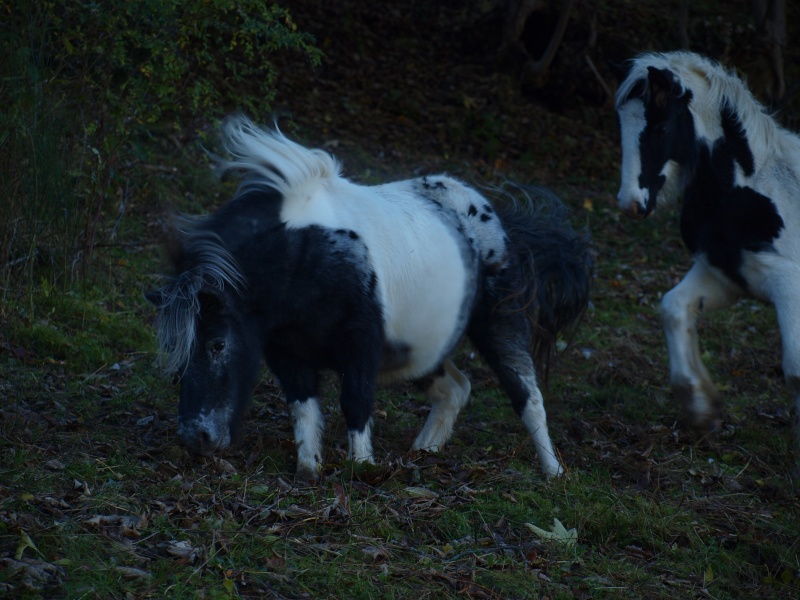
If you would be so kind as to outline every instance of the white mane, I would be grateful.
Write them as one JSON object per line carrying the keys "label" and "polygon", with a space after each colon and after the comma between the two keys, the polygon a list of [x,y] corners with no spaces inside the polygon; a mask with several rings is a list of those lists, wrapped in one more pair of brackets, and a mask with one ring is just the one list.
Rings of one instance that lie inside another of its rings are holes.
{"label": "white mane", "polygon": [[787,143],[794,149],[786,151],[800,152],[800,138],[780,126],[753,95],[741,79],[715,61],[687,51],[677,51],[666,53],[652,53],[644,54],[632,60],[629,74],[619,87],[616,96],[617,108],[625,101],[638,81],[647,81],[648,67],[670,70],[677,78],[683,92],[690,90],[693,95],[689,108],[695,117],[695,125],[698,135],[712,142],[723,135],[719,114],[721,107],[728,104],[738,115],[757,162],[768,153],[780,152]]}

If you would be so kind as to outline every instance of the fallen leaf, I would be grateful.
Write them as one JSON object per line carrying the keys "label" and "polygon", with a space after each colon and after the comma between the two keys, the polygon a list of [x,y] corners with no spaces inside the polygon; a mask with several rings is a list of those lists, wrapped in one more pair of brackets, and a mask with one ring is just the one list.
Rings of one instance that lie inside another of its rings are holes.
{"label": "fallen leaf", "polygon": [[423,487],[415,486],[405,488],[405,492],[409,497],[416,498],[431,498],[433,499],[438,498],[438,494],[431,490]]}
{"label": "fallen leaf", "polygon": [[20,531],[20,540],[15,554],[15,558],[18,562],[22,559],[24,551],[28,548],[30,548],[36,552],[41,554],[36,546],[28,534],[24,531]]}
{"label": "fallen leaf", "polygon": [[163,544],[163,546],[169,554],[182,558],[184,558],[189,562],[194,562],[199,556],[202,551],[198,548],[193,547],[189,541],[184,540],[182,541],[170,541]]}
{"label": "fallen leaf", "polygon": [[120,566],[115,568],[115,571],[119,573],[124,577],[130,579],[145,579],[153,577],[150,573],[142,569],[131,567],[124,567]]}
{"label": "fallen leaf", "polygon": [[567,530],[558,518],[554,518],[551,531],[546,531],[530,523],[525,523],[526,527],[538,535],[543,539],[552,540],[571,546],[575,544],[577,540],[577,530],[574,528]]}
{"label": "fallen leaf", "polygon": [[21,572],[23,577],[23,585],[29,589],[36,590],[43,588],[45,584],[52,585],[61,582],[62,568],[52,564],[32,559],[15,560],[8,558],[0,558],[0,567],[5,571],[10,571],[14,573]]}
{"label": "fallen leaf", "polygon": [[709,565],[706,569],[703,576],[703,583],[704,587],[713,582],[714,578],[714,573],[713,568]]}
{"label": "fallen leaf", "polygon": [[368,546],[363,549],[364,554],[370,559],[375,562],[382,559],[387,559],[389,554],[385,548],[378,546]]}

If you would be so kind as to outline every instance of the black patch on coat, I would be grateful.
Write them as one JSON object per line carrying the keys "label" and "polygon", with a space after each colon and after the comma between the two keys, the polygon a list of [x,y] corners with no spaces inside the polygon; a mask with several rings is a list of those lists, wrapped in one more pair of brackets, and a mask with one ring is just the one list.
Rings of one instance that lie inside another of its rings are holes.
{"label": "black patch on coat", "polygon": [[669,70],[650,69],[648,91],[644,96],[646,125],[640,135],[639,145],[642,170],[639,177],[639,185],[649,190],[648,204],[645,211],[649,214],[655,209],[657,197],[665,182],[665,178],[661,173],[665,164],[672,160],[690,169],[695,161],[696,146],[694,122],[688,106],[694,94],[688,90],[683,91]]}
{"label": "black patch on coat", "polygon": [[424,188],[429,189],[446,189],[444,182],[440,180],[438,180],[432,183],[426,175],[422,179],[422,184]]}
{"label": "black patch on coat", "polygon": [[754,158],[748,142],[746,136],[741,120],[737,112],[733,108],[726,104],[721,113],[721,119],[725,142],[728,146],[733,159],[740,165],[745,175],[749,177],[753,175],[755,171]]}
{"label": "black patch on coat", "polygon": [[727,277],[747,291],[749,285],[741,273],[743,251],[761,252],[773,250],[773,243],[785,224],[771,199],[747,186],[734,186],[735,164],[739,164],[745,174],[752,175],[755,171],[753,155],[738,116],[727,106],[721,110],[724,137],[716,141],[712,149],[700,146],[694,177],[686,190],[681,217],[681,232],[684,242],[693,254],[705,253],[712,266],[719,268]]}
{"label": "black patch on coat", "polygon": [[[377,276],[370,264],[368,250],[361,237],[349,229],[333,230],[318,226],[288,228],[280,220],[280,195],[270,191],[255,189],[239,196],[199,224],[198,228],[215,233],[224,247],[235,259],[248,284],[238,293],[226,291],[226,319],[235,319],[237,326],[262,352],[270,369],[280,381],[289,403],[318,395],[319,369],[331,369],[342,377],[341,401],[348,429],[361,431],[369,417],[384,346],[383,309],[377,297]],[[215,374],[202,369],[195,369],[193,376],[199,389],[208,389]],[[201,402],[216,402],[217,398],[197,394],[187,411],[195,414],[210,406],[199,406]],[[253,389],[244,385],[240,395],[230,400],[240,409],[246,404]],[[238,379],[233,370],[228,376],[231,381]],[[205,340],[198,338],[198,347],[202,347]]]}
{"label": "black patch on coat", "polygon": [[770,251],[784,224],[773,202],[767,197],[748,187],[732,186],[733,160],[730,147],[723,143],[718,143],[713,153],[703,150],[695,178],[687,189],[681,214],[681,235],[692,254],[705,254],[710,264],[720,269],[727,277],[747,291],[748,285],[741,273],[742,251]]}

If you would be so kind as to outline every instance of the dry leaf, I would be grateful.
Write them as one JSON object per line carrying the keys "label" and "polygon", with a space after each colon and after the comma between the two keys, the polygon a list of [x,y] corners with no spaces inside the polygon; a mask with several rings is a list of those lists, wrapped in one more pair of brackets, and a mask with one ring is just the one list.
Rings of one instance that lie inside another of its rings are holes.
{"label": "dry leaf", "polygon": [[150,573],[144,570],[138,568],[130,567],[124,567],[120,566],[115,568],[115,571],[119,573],[124,577],[128,579],[144,579],[152,577]]}
{"label": "dry leaf", "polygon": [[182,558],[184,558],[189,562],[193,562],[201,555],[201,550],[192,546],[190,542],[185,540],[183,541],[170,541],[163,544],[163,546],[169,554]]}
{"label": "dry leaf", "polygon": [[20,540],[15,554],[15,558],[18,562],[22,559],[25,549],[30,548],[36,552],[41,554],[36,546],[30,537],[26,532],[21,530],[20,533]]}
{"label": "dry leaf", "polygon": [[377,546],[368,546],[363,549],[364,554],[370,559],[376,562],[382,559],[387,559],[389,555],[388,551],[385,548]]}
{"label": "dry leaf", "polygon": [[409,497],[414,498],[429,498],[433,499],[438,498],[438,494],[431,490],[423,487],[415,486],[405,488],[405,492]]}
{"label": "dry leaf", "polygon": [[546,531],[530,523],[525,523],[526,527],[538,535],[543,539],[550,540],[554,540],[569,546],[575,545],[577,538],[577,532],[575,528],[567,530],[558,518],[554,518],[551,531]]}

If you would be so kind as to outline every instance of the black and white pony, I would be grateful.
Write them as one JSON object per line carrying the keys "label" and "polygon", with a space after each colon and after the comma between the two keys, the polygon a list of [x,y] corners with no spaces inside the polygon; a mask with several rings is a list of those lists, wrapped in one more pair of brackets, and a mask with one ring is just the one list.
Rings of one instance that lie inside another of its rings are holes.
{"label": "black and white pony", "polygon": [[694,264],[682,281],[663,297],[662,312],[669,353],[671,383],[677,397],[684,401],[696,425],[716,425],[719,396],[701,359],[696,326],[699,313],[728,306],[745,295],[774,303],[782,336],[784,376],[800,412],[800,137],[780,127],[751,94],[742,81],[715,62],[692,53],[676,52],[643,55],[628,63],[615,99],[621,130],[622,154],[621,185],[618,198],[620,209],[640,219],[683,196],[680,224],[683,240],[694,256]]}
{"label": "black and white pony", "polygon": [[566,210],[555,198],[538,209],[517,204],[495,209],[479,192],[448,176],[433,176],[368,187],[343,179],[338,162],[325,151],[304,148],[275,130],[262,130],[241,116],[225,122],[223,136],[230,159],[221,164],[222,169],[244,176],[235,198],[209,217],[184,221],[170,252],[174,270],[164,286],[146,295],[158,309],[157,332],[166,369],[181,374],[178,432],[190,452],[206,456],[227,447],[237,436],[259,372],[261,356],[282,386],[293,423],[300,475],[318,476],[323,465],[323,417],[318,403],[320,370],[331,369],[341,377],[340,402],[348,430],[349,458],[372,462],[371,417],[377,382],[434,375],[428,394],[434,406],[412,449],[438,450],[449,440],[457,414],[467,401],[471,384],[449,358],[465,333],[491,366],[532,437],[544,472],[550,477],[563,472],[548,434],[546,416],[532,356],[547,362],[559,331],[575,322],[587,306],[593,259],[587,234],[573,230],[565,220]]}

